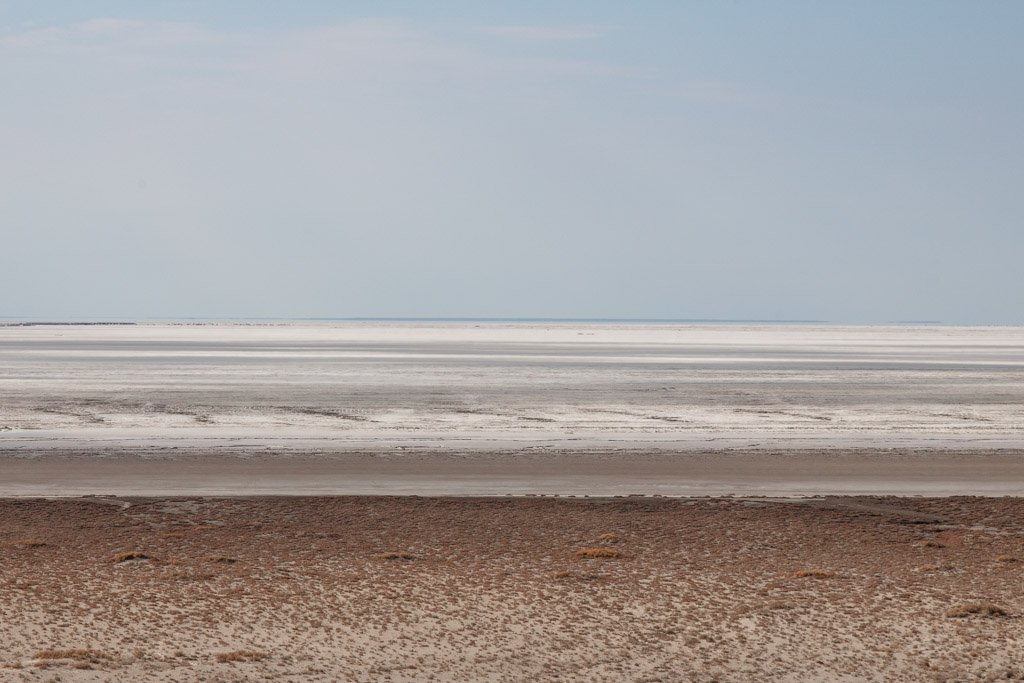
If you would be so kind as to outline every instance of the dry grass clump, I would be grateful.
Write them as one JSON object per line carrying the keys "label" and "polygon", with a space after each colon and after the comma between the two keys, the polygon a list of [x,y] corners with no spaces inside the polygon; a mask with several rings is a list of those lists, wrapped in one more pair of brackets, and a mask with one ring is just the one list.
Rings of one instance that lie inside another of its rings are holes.
{"label": "dry grass clump", "polygon": [[397,560],[414,560],[419,558],[415,554],[407,552],[387,552],[375,555],[376,559]]}
{"label": "dry grass clump", "polygon": [[210,556],[205,559],[211,562],[225,564],[233,564],[238,562],[237,559],[225,556]]}
{"label": "dry grass clump", "polygon": [[138,551],[130,551],[121,553],[109,558],[109,562],[116,564],[136,560],[156,560],[156,558],[146,553]]}
{"label": "dry grass clump", "polygon": [[995,558],[995,562],[1008,563],[1013,563],[1019,561],[1016,557],[1012,555],[1001,555]]}
{"label": "dry grass clump", "polygon": [[73,649],[63,650],[49,649],[37,652],[33,655],[33,659],[42,660],[60,660],[67,659],[71,660],[97,662],[101,660],[110,660],[112,657],[100,651],[92,649]]}
{"label": "dry grass clump", "polygon": [[923,541],[919,541],[916,545],[921,548],[946,548],[945,544],[938,541],[932,540],[927,540]]}
{"label": "dry grass clump", "polygon": [[598,536],[595,540],[603,542],[618,542],[620,539],[616,534],[612,533],[606,533]]}
{"label": "dry grass clump", "polygon": [[958,618],[966,617],[972,614],[978,614],[984,616],[1006,616],[1006,611],[999,607],[991,603],[966,603],[950,609],[945,612],[945,617]]}
{"label": "dry grass clump", "polygon": [[575,552],[575,557],[588,558],[618,558],[622,555],[619,551],[609,548],[585,548]]}
{"label": "dry grass clump", "polygon": [[248,650],[238,650],[230,652],[219,653],[214,657],[218,663],[242,662],[247,661],[260,661],[270,656],[263,652]]}
{"label": "dry grass clump", "polygon": [[29,539],[23,539],[15,541],[13,545],[24,548],[38,548],[47,547],[51,544],[39,539],[31,538]]}
{"label": "dry grass clump", "polygon": [[794,573],[794,578],[817,578],[822,579],[827,578],[831,578],[835,576],[835,572],[819,569],[808,569],[806,570],[801,570]]}

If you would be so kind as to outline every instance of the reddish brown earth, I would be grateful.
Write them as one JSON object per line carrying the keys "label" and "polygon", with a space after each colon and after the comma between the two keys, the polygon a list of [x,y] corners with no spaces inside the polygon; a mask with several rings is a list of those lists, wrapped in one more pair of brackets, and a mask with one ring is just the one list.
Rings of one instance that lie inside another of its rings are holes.
{"label": "reddish brown earth", "polygon": [[144,498],[0,499],[0,681],[63,681],[388,681],[547,680],[568,681],[937,681],[1024,679],[1024,499],[853,497],[802,500],[625,498],[420,498],[416,497]]}

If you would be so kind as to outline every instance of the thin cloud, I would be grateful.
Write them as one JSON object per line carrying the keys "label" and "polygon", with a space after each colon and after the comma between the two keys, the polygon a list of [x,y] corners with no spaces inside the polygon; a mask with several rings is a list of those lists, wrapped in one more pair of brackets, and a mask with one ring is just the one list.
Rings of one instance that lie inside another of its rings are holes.
{"label": "thin cloud", "polygon": [[57,52],[93,52],[114,48],[167,48],[212,41],[218,37],[216,33],[195,25],[169,22],[145,21],[106,18],[96,19],[66,27],[54,27],[30,30],[0,38],[0,47],[25,50],[49,50]]}
{"label": "thin cloud", "polygon": [[[365,78],[484,77],[515,74],[538,77],[614,77],[637,74],[637,69],[602,60],[568,59],[530,55],[497,57],[481,52],[478,46],[445,39],[404,22],[375,19],[364,19],[313,28],[237,31],[223,31],[191,24],[102,18],[64,27],[34,29],[0,38],[0,50],[17,53],[22,63],[33,55],[50,54],[76,58],[91,56],[128,68],[184,68],[209,73],[216,71],[280,76],[285,79],[328,79]],[[604,28],[593,26],[570,27],[510,26],[485,29],[489,34],[527,40],[575,40],[600,36]]]}
{"label": "thin cloud", "polygon": [[494,26],[477,29],[482,33],[505,38],[535,41],[550,41],[583,40],[598,38],[607,35],[608,27],[590,25],[563,27],[532,25],[509,25],[507,26]]}

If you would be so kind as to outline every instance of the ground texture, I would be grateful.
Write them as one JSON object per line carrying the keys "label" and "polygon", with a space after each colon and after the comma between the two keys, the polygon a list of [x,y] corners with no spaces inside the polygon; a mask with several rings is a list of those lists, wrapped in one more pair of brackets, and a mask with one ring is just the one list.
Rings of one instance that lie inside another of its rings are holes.
{"label": "ground texture", "polygon": [[547,680],[570,681],[937,681],[1024,679],[1024,498],[821,498],[798,501],[741,499],[328,497],[322,498],[86,498],[71,499],[0,499],[0,680],[59,681],[388,681]]}

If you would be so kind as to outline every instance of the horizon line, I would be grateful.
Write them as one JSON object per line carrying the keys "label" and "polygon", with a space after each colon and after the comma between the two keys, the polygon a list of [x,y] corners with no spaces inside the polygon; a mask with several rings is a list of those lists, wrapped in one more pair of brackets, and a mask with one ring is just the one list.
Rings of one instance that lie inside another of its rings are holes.
{"label": "horizon line", "polygon": [[494,323],[557,324],[585,323],[596,324],[752,324],[771,325],[797,325],[804,324],[870,326],[903,325],[952,326],[1019,326],[1014,324],[984,323],[946,323],[936,320],[897,320],[869,323],[851,323],[817,319],[683,318],[549,317],[393,316],[353,316],[337,317],[319,316],[285,317],[156,316],[148,317],[110,317],[88,316],[64,318],[53,318],[0,315],[0,326],[99,325],[128,325],[151,322],[245,323],[250,322],[378,322]]}

